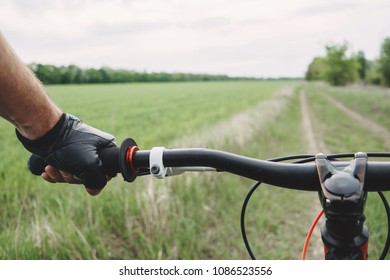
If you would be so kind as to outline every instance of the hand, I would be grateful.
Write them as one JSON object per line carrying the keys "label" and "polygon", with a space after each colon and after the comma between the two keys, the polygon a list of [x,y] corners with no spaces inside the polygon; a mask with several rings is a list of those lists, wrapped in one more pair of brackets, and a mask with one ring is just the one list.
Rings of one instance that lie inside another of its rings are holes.
{"label": "hand", "polygon": [[[82,184],[82,183],[81,179],[70,173],[59,170],[54,167],[54,166],[49,165],[47,166],[46,166],[44,171],[41,175],[42,178],[48,182],[53,183],[59,183],[63,182],[71,184]],[[86,188],[86,190],[90,195],[94,196],[98,195],[101,191],[103,189],[98,189]],[[111,180],[111,177],[106,176],[107,181]]]}
{"label": "hand", "polygon": [[88,189],[94,189],[99,191],[92,192],[97,194],[115,174],[106,174],[101,161],[98,156],[98,150],[116,146],[115,139],[112,135],[103,132],[85,124],[75,117],[65,113],[58,122],[52,129],[39,139],[31,141],[23,136],[17,131],[17,136],[24,146],[28,150],[38,157],[44,162],[45,172],[42,173],[42,177],[49,182],[58,182],[79,183],[83,184]]}

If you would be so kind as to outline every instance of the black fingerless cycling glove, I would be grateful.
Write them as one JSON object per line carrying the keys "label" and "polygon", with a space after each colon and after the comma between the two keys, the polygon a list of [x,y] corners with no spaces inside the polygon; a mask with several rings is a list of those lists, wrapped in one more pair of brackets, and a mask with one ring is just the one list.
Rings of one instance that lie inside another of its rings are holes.
{"label": "black fingerless cycling glove", "polygon": [[43,160],[48,165],[52,165],[60,170],[71,173],[78,177],[87,188],[102,188],[107,184],[106,175],[112,177],[116,174],[105,174],[102,163],[98,156],[99,149],[114,147],[116,146],[115,138],[111,135],[94,128],[85,124],[77,118],[69,114],[64,113],[54,127],[43,136],[36,140],[29,140],[23,136],[16,130],[17,137],[26,149]]}

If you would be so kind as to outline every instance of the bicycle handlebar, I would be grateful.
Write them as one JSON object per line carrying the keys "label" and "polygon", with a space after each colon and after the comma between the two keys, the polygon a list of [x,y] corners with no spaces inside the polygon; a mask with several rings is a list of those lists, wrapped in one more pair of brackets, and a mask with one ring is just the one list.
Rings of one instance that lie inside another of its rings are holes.
{"label": "bicycle handlebar", "polygon": [[[311,191],[319,191],[321,188],[316,166],[314,162],[302,164],[282,163],[256,159],[216,150],[192,148],[190,149],[165,149],[162,156],[164,167],[171,167],[196,166],[212,167],[219,171],[223,171],[284,188]],[[367,165],[364,187],[364,191],[386,191],[390,190],[390,162],[368,162]],[[110,171],[121,172],[118,162],[119,152],[119,148],[112,148],[101,151],[100,156],[104,166],[110,166]],[[150,168],[150,150],[140,150],[134,152],[132,160],[133,168],[137,169]],[[331,163],[338,169],[343,169],[349,165],[350,161],[336,161]]]}
{"label": "bicycle handlebar", "polygon": [[[314,165],[306,165],[302,166],[289,164],[278,163],[255,159],[216,150],[200,149],[165,149],[163,155],[163,164],[168,167],[193,166],[203,166],[212,167],[218,170],[227,172],[251,179],[278,186],[292,189],[311,190],[319,190],[320,186]],[[150,151],[137,151],[134,156],[134,165],[138,167],[149,167],[149,161]]]}
{"label": "bicycle handlebar", "polygon": [[[290,189],[310,191],[321,191],[321,186],[315,162],[301,164],[283,163],[257,159],[242,156],[217,150],[193,148],[190,149],[164,149],[162,153],[162,161],[164,166],[168,168],[181,167],[209,167],[214,168],[218,171],[224,171],[268,184]],[[130,158],[125,154],[123,149],[115,148],[107,148],[99,151],[99,156],[102,161],[107,174],[117,173],[121,173],[126,181],[133,181],[137,176],[138,170],[150,170],[150,160],[151,150],[133,150]],[[373,162],[371,161],[367,163],[364,185],[364,191],[386,191],[390,190],[390,162]],[[33,174],[40,175],[43,170],[38,167],[41,163],[29,160],[29,168]],[[349,165],[351,161],[333,161],[332,164],[336,169],[343,169]],[[126,178],[130,171],[132,174],[131,178]]]}

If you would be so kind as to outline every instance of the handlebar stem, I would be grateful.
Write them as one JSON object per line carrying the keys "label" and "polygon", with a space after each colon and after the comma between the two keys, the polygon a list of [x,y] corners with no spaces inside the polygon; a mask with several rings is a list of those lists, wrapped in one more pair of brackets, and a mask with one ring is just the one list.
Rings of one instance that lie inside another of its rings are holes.
{"label": "handlebar stem", "polygon": [[367,194],[363,189],[367,162],[367,155],[363,153],[357,153],[354,160],[347,166],[341,169],[332,165],[325,155],[321,154],[316,156],[316,166],[321,185],[321,190],[319,193],[320,200],[325,213],[326,220],[321,232],[323,241],[326,249],[326,259],[358,258],[363,259],[367,257],[367,252],[368,232],[364,224],[365,217],[363,213]]}

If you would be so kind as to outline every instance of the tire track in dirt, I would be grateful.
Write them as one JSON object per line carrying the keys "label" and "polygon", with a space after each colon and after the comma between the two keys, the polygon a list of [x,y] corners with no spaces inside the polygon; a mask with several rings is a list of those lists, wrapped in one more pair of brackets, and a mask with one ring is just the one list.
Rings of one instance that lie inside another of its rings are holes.
{"label": "tire track in dirt", "polygon": [[304,91],[303,90],[300,94],[301,115],[302,117],[302,127],[306,137],[305,138],[307,144],[307,148],[306,152],[315,154],[316,153],[321,153],[328,154],[329,152],[325,144],[321,138],[320,138],[318,133],[315,133],[311,119],[309,110],[309,106],[308,104],[306,95]]}
{"label": "tire track in dirt", "polygon": [[[319,134],[315,132],[312,122],[309,105],[307,99],[306,93],[302,90],[300,94],[300,102],[302,122],[302,128],[305,135],[305,139],[307,146],[306,152],[313,154],[320,153],[328,154],[329,152],[324,141],[320,138]],[[317,226],[312,235],[310,245],[307,254],[307,258],[314,259],[323,259],[323,245],[319,228],[320,222]],[[317,213],[320,211],[321,207],[318,201],[317,195],[313,194],[313,202],[311,208],[311,213]]]}
{"label": "tire track in dirt", "polygon": [[332,104],[340,110],[349,116],[356,121],[359,125],[367,130],[371,133],[381,138],[385,146],[389,149],[390,149],[390,131],[386,128],[375,122],[371,120],[359,113],[349,108],[342,103],[336,100],[336,99],[325,93],[319,93]]}

